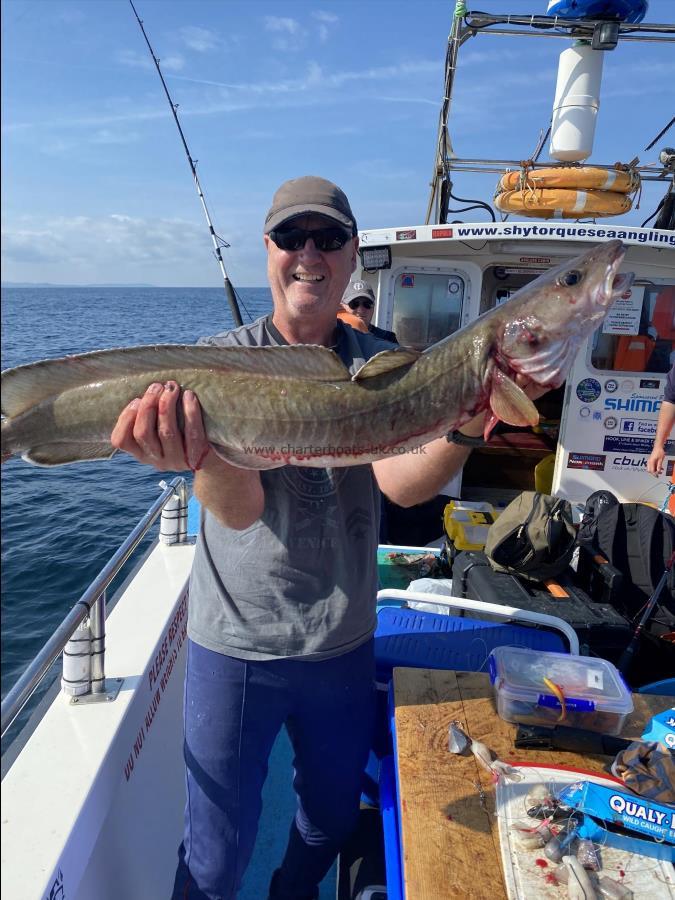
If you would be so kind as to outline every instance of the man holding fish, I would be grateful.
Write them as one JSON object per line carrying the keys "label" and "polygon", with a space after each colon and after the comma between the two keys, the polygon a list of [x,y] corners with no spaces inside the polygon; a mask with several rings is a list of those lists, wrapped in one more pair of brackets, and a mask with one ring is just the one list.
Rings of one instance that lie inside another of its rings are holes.
{"label": "man holding fish", "polygon": [[[195,469],[194,490],[203,507],[203,523],[191,581],[185,724],[188,793],[186,828],[174,897],[234,897],[253,849],[268,754],[285,720],[294,746],[298,810],[291,828],[286,855],[270,886],[270,897],[296,900],[318,896],[318,886],[357,821],[362,776],[371,742],[374,694],[373,632],[375,627],[376,555],[379,499],[377,485],[398,504],[411,505],[433,497],[466,459],[470,449],[442,438],[425,447],[425,454],[401,455],[353,468],[326,469],[286,467],[267,471],[237,468],[222,459],[207,443],[197,396],[173,382],[154,384],[123,412],[113,433],[112,444],[161,470]],[[319,178],[305,177],[287,183],[278,190],[264,228],[274,312],[267,320],[212,339],[213,344],[311,344],[334,348],[352,374],[371,356],[392,346],[335,322],[343,295],[357,261],[356,221],[341,189]],[[479,443],[484,421],[481,415],[463,430]],[[176,410],[181,404],[184,416],[184,445]]]}
{"label": "man holding fish", "polygon": [[202,505],[202,523],[191,577],[185,703],[186,817],[173,898],[235,898],[254,846],[269,753],[283,724],[293,742],[297,809],[283,861],[272,877],[269,897],[284,900],[311,899],[357,820],[362,776],[372,734],[377,533],[380,489],[398,505],[411,506],[434,497],[500,419],[515,425],[535,424],[539,418],[531,398],[563,383],[580,344],[603,319],[610,305],[630,284],[633,276],[616,274],[625,253],[619,240],[602,244],[544,274],[502,305],[420,355],[350,328],[335,318],[355,264],[358,245],[356,221],[344,192],[329,181],[309,176],[284,183],[276,193],[263,230],[274,309],[269,317],[203,341],[206,346],[131,348],[32,364],[3,373],[3,458],[17,452],[36,464],[55,465],[79,459],[108,458],[117,448],[162,471],[195,470],[194,490]]}

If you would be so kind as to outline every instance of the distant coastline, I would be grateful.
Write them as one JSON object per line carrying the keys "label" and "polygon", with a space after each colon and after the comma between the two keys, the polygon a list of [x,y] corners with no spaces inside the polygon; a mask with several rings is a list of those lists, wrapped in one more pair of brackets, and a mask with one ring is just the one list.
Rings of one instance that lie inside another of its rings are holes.
{"label": "distant coastline", "polygon": [[74,283],[24,282],[1,281],[0,288],[40,288],[44,287],[85,288],[102,288],[106,287],[115,288],[121,288],[156,287],[156,285],[148,283],[86,283],[76,284]]}

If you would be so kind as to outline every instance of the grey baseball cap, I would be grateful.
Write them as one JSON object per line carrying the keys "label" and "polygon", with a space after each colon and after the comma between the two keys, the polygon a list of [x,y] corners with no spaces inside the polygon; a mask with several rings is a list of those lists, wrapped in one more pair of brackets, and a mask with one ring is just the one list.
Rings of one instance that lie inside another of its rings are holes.
{"label": "grey baseball cap", "polygon": [[370,299],[375,303],[375,296],[373,290],[367,282],[359,280],[348,285],[341,302],[346,304],[351,300],[362,297]]}
{"label": "grey baseball cap", "polygon": [[289,220],[303,215],[314,214],[324,216],[351,230],[354,236],[357,232],[356,222],[345,193],[333,183],[317,176],[305,176],[287,181],[279,187],[273,198],[272,205],[266,217],[264,230],[266,234]]}

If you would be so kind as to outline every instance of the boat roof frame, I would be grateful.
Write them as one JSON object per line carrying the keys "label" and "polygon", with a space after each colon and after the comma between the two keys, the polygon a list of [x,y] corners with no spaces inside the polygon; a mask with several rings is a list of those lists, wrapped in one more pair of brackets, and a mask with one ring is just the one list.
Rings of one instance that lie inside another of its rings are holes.
{"label": "boat roof frame", "polygon": [[[441,186],[444,181],[450,181],[451,170],[488,174],[502,174],[505,167],[520,168],[524,161],[457,157],[454,153],[448,127],[460,47],[471,38],[483,33],[502,35],[555,38],[569,40],[591,40],[596,27],[613,21],[618,27],[617,41],[675,42],[675,25],[666,23],[635,23],[619,22],[615,19],[573,19],[542,15],[495,15],[487,13],[467,11],[464,0],[457,0],[446,54],[444,95],[439,116],[438,136],[425,223],[438,225],[445,224],[441,215]],[[643,180],[665,182],[674,176],[666,166],[638,166],[636,158],[632,163]],[[547,132],[543,132],[528,164],[530,168],[544,167],[549,168],[564,164],[536,162],[550,131],[550,124]],[[594,164],[595,168],[615,169],[615,165]]]}

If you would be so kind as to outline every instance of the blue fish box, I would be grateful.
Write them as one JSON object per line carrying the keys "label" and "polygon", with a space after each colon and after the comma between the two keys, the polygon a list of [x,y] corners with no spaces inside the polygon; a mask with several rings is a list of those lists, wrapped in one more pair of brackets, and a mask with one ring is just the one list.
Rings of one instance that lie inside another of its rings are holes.
{"label": "blue fish box", "polygon": [[579,781],[564,789],[560,794],[560,799],[565,803],[585,813],[582,823],[578,827],[579,836],[620,850],[639,854],[670,862],[675,861],[675,807],[663,805],[630,793],[588,781]]}

